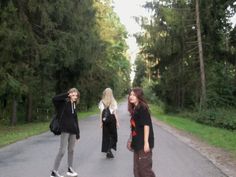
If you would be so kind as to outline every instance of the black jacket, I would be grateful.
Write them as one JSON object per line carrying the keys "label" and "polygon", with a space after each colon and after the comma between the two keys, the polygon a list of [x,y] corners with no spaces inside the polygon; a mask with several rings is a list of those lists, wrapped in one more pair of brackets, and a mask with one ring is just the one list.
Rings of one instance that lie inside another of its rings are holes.
{"label": "black jacket", "polygon": [[74,134],[76,135],[76,139],[79,139],[80,137],[80,133],[78,121],[77,112],[75,105],[75,103],[71,103],[70,99],[69,101],[68,93],[64,93],[62,94],[56,95],[52,100],[56,110],[57,116],[60,120],[61,131],[67,133]]}

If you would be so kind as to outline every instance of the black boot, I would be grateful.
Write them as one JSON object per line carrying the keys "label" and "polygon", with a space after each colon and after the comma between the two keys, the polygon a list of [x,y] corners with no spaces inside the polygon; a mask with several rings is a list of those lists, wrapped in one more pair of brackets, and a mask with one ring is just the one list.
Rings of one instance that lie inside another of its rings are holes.
{"label": "black boot", "polygon": [[109,158],[114,158],[114,156],[111,150],[108,150],[106,157]]}

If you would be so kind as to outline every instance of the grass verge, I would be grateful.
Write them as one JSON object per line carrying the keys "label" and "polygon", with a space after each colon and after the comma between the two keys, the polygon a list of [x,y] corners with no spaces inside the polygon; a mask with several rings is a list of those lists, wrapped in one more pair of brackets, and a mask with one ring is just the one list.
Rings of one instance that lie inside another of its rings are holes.
{"label": "grass verge", "polygon": [[18,125],[14,126],[0,125],[0,147],[16,142],[16,141],[24,139],[31,136],[39,134],[45,132],[49,130],[49,122],[40,122],[36,123],[30,123]]}
{"label": "grass verge", "polygon": [[78,113],[78,115],[79,119],[83,119],[90,116],[97,114],[99,114],[99,110],[97,106],[96,105],[92,107],[87,111],[81,112]]}
{"label": "grass verge", "polygon": [[167,115],[161,114],[159,109],[158,106],[152,105],[150,105],[151,113],[152,111],[153,116],[162,121],[176,128],[192,134],[193,135],[197,137],[211,145],[215,146],[216,147],[222,148],[233,153],[236,158],[236,131],[230,131],[225,129],[212,127],[206,125],[200,124],[190,119],[188,119],[173,115]]}
{"label": "grass verge", "polygon": [[[27,138],[31,136],[37,135],[45,132],[49,130],[49,121],[45,121],[47,122],[39,122],[33,123],[21,124],[14,126],[0,125],[0,147],[2,147],[20,140]],[[85,112],[79,112],[79,119],[83,119],[90,116],[98,113],[98,108],[95,106]]]}

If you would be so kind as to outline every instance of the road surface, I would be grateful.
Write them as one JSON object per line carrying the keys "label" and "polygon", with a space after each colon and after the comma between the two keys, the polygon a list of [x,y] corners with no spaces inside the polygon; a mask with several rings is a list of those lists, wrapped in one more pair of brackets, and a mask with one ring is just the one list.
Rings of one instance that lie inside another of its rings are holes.
{"label": "road surface", "polygon": [[[120,104],[118,112],[120,120],[120,127],[118,130],[118,150],[114,153],[115,157],[114,159],[106,159],[105,154],[101,153],[101,129],[99,126],[98,116],[92,116],[86,119],[80,121],[81,140],[75,145],[74,168],[78,173],[78,177],[133,177],[132,166],[132,153],[126,149],[126,142],[129,135],[129,116],[126,103]],[[153,168],[157,177],[226,177],[223,173],[208,160],[197,151],[196,151],[157,125],[154,125],[155,141],[155,147],[153,151]],[[59,147],[59,137],[48,132],[43,134],[26,139],[0,149],[0,177],[46,177],[50,176],[50,172]],[[66,153],[62,160],[59,170],[62,174],[65,174],[67,169],[67,155]]]}

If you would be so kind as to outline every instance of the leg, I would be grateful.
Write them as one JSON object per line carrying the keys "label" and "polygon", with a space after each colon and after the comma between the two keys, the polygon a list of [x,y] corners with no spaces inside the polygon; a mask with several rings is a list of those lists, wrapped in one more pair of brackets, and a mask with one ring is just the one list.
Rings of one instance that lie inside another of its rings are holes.
{"label": "leg", "polygon": [[109,146],[109,130],[107,124],[103,124],[102,133],[102,144],[101,151],[105,153],[107,153]]}
{"label": "leg", "polygon": [[74,148],[75,146],[76,139],[76,135],[72,134],[70,134],[68,140],[68,167],[72,167],[73,163]]}
{"label": "leg", "polygon": [[62,133],[60,139],[60,146],[59,151],[56,157],[54,164],[54,170],[55,170],[57,171],[59,167],[61,160],[64,155],[67,144],[67,142],[69,135],[68,133]]}
{"label": "leg", "polygon": [[110,143],[110,148],[116,150],[117,146],[118,135],[117,134],[116,120],[114,116],[113,118],[110,126],[110,141],[111,145]]}
{"label": "leg", "polygon": [[139,152],[139,171],[140,177],[155,177],[155,175],[152,169],[152,151],[149,151],[151,152],[146,153],[142,150],[140,151]]}
{"label": "leg", "polygon": [[107,134],[108,138],[108,147],[107,154],[107,158],[114,158],[114,156],[111,150],[112,149],[116,150],[117,134],[115,134],[116,132],[116,121],[115,119],[113,120],[112,118],[112,123],[111,121],[108,125],[108,136]]}
{"label": "leg", "polygon": [[141,177],[139,173],[139,157],[138,152],[134,152],[133,155],[133,172],[135,177]]}

